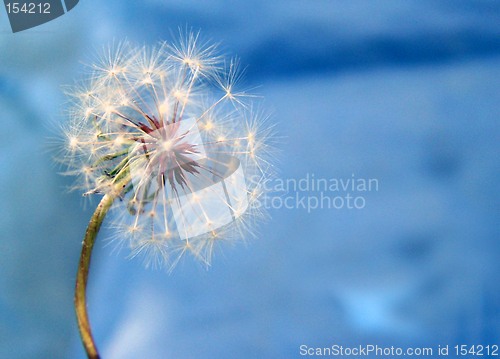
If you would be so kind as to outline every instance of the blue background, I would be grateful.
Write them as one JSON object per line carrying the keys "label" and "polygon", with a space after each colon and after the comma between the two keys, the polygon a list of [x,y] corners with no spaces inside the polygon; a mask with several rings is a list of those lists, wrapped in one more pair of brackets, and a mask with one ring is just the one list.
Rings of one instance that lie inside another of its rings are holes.
{"label": "blue background", "polygon": [[299,346],[318,347],[372,345],[407,348],[448,346],[500,344],[499,228],[500,72],[500,3],[495,0],[380,0],[234,1],[154,0],[133,2],[84,0],[64,16],[42,26],[12,35],[5,11],[0,13],[0,358],[85,358],[76,327],[72,297],[81,241],[94,204],[84,206],[81,194],[65,192],[72,179],[59,176],[52,160],[53,122],[61,122],[65,99],[61,86],[74,83],[97,49],[125,38],[145,45],[171,39],[179,27],[191,26],[221,45],[223,52],[241,57],[248,87],[258,86],[266,107],[275,109],[275,120],[283,137],[279,166],[282,178],[302,179],[309,173],[318,178],[377,178],[380,190],[365,193],[366,207],[361,210],[336,209],[271,209],[272,220],[260,226],[259,234],[246,245],[227,247],[215,257],[208,272],[188,257],[169,275],[163,270],[144,269],[141,260],[126,258],[128,253],[104,245],[108,229],[101,232],[93,258],[88,295],[90,319],[102,358],[300,358]]}

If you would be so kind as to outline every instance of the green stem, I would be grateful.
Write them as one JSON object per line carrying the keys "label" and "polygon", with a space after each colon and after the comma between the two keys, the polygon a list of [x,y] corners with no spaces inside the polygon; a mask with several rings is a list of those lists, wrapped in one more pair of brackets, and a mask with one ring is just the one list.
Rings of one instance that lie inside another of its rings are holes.
{"label": "green stem", "polygon": [[118,185],[116,191],[112,191],[104,196],[92,216],[84,238],[77,274],[75,293],[75,306],[79,330],[83,344],[89,359],[100,359],[99,355],[91,333],[90,325],[87,313],[86,293],[86,289],[91,255],[95,240],[104,219],[108,211],[115,200],[122,192],[130,180],[129,178]]}

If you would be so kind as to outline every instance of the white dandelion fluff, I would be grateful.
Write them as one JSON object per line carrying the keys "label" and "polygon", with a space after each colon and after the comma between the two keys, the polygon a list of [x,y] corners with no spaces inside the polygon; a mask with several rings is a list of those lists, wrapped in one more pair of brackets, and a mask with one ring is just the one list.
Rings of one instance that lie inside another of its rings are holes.
{"label": "white dandelion fluff", "polygon": [[85,195],[102,194],[114,197],[112,225],[115,239],[131,249],[132,256],[143,254],[147,264],[174,265],[183,253],[190,253],[208,264],[214,247],[217,243],[241,239],[253,232],[256,220],[263,216],[262,207],[258,205],[261,189],[273,168],[274,128],[268,117],[255,110],[251,97],[244,92],[237,92],[235,86],[240,78],[237,61],[227,61],[216,53],[216,47],[200,40],[199,34],[188,33],[175,46],[164,43],[151,47],[137,47],[125,42],[114,46],[99,56],[97,63],[90,65],[90,74],[84,81],[70,91],[72,107],[69,121],[65,126],[65,146],[59,158],[67,167],[66,174],[78,176],[76,187],[84,191]]}
{"label": "white dandelion fluff", "polygon": [[216,53],[216,47],[200,40],[199,34],[189,33],[174,46],[163,43],[153,47],[139,47],[121,43],[102,53],[90,67],[90,73],[79,85],[69,91],[71,98],[70,120],[63,124],[64,146],[58,150],[58,160],[66,166],[65,174],[77,176],[75,188],[83,191],[85,195],[104,195],[91,218],[84,238],[77,275],[75,294],[75,307],[82,341],[89,358],[98,359],[99,355],[92,336],[86,308],[86,288],[92,250],[101,225],[108,211],[113,208],[112,226],[115,239],[131,249],[132,256],[143,254],[147,264],[174,266],[184,253],[191,253],[208,265],[215,245],[244,238],[254,232],[256,221],[264,215],[258,200],[272,170],[275,137],[272,122],[260,111],[255,111],[249,95],[235,90],[242,75],[235,60],[226,61]]}

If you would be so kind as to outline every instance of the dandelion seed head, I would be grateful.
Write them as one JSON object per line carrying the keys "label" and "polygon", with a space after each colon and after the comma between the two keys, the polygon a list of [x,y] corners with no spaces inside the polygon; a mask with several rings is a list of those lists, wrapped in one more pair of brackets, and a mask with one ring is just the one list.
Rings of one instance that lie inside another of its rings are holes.
{"label": "dandelion seed head", "polygon": [[227,62],[216,52],[216,46],[202,39],[200,33],[186,32],[176,44],[163,43],[152,47],[137,47],[126,42],[113,45],[101,52],[94,63],[88,66],[88,76],[70,92],[72,107],[67,125],[63,126],[65,145],[58,153],[59,160],[65,167],[65,174],[79,177],[74,187],[88,195],[112,193],[119,195],[112,208],[110,224],[113,229],[113,239],[131,250],[131,256],[143,256],[148,266],[174,266],[182,255],[190,253],[208,266],[214,249],[221,243],[233,243],[255,233],[256,223],[266,215],[259,201],[262,193],[261,186],[272,176],[275,147],[273,122],[260,111],[253,111],[252,96],[236,89],[241,77],[237,60]]}

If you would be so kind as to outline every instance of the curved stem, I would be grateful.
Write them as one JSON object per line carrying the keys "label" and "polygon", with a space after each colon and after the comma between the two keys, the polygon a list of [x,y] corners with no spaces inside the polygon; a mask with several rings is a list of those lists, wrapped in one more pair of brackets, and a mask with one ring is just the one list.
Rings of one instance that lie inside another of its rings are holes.
{"label": "curved stem", "polygon": [[89,359],[100,359],[99,355],[91,333],[90,325],[87,313],[86,293],[86,289],[91,255],[95,240],[104,219],[108,211],[115,200],[121,193],[123,189],[130,180],[123,182],[118,186],[119,190],[110,192],[104,196],[92,216],[87,229],[84,239],[78,268],[75,291],[75,306],[79,330],[83,344]]}

